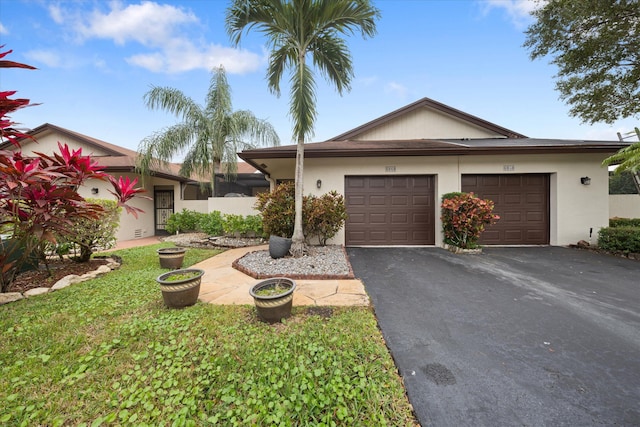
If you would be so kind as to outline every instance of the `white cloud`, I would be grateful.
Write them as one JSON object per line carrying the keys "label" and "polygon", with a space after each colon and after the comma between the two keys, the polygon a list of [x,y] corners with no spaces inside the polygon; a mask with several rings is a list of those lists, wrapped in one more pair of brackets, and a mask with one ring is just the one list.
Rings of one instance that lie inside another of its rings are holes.
{"label": "white cloud", "polygon": [[405,98],[408,94],[408,89],[403,85],[399,83],[393,81],[386,84],[384,89],[385,93],[393,94],[394,95],[400,98]]}
{"label": "white cloud", "polygon": [[145,2],[135,5],[129,5],[125,7],[119,2],[110,2],[111,10],[106,14],[96,10],[91,13],[87,23],[79,25],[79,33],[86,38],[98,38],[111,39],[121,45],[129,41],[135,41],[146,46],[159,46],[174,37],[177,28],[182,25],[199,23],[197,17],[193,14],[169,5],[162,5],[152,2]]}
{"label": "white cloud", "polygon": [[501,9],[505,11],[512,22],[516,27],[521,28],[527,25],[531,20],[531,12],[532,12],[543,5],[545,1],[527,0],[484,0],[485,13],[487,13],[493,9]]}
{"label": "white cloud", "polygon": [[7,28],[3,25],[2,24],[1,22],[0,24],[0,34],[9,34],[9,32]]}
{"label": "white cloud", "polygon": [[64,11],[60,6],[61,5],[53,4],[48,7],[49,14],[55,23],[59,24],[63,24],[65,22],[66,18]]}
{"label": "white cloud", "polygon": [[32,50],[25,53],[25,57],[32,61],[45,64],[49,67],[56,68],[60,68],[65,65],[61,59],[60,55],[52,51],[42,50]]}
{"label": "white cloud", "polygon": [[141,45],[148,50],[129,56],[126,60],[129,64],[160,73],[179,73],[197,69],[209,69],[222,64],[229,73],[243,73],[256,70],[264,60],[263,56],[244,50],[232,48],[213,43],[196,43],[186,34],[202,27],[198,18],[192,12],[170,5],[164,5],[149,1],[144,1],[139,4],[124,5],[119,1],[112,1],[107,12],[95,9],[81,17],[72,17],[60,8],[50,7],[50,14],[55,21],[62,20],[68,25],[72,23],[82,41],[94,38],[111,40],[118,45],[133,43]]}

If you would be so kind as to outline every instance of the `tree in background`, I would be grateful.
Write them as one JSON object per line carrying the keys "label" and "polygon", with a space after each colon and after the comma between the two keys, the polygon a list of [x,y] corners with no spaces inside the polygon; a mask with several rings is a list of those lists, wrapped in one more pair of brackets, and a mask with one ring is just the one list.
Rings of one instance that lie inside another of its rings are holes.
{"label": "tree in background", "polygon": [[632,173],[629,171],[618,173],[610,173],[609,180],[609,194],[637,194],[638,192],[634,183]]}
{"label": "tree in background", "polygon": [[184,150],[188,151],[181,165],[180,175],[190,177],[194,174],[203,178],[209,178],[212,189],[215,181],[215,173],[220,172],[221,164],[224,164],[226,178],[235,176],[237,169],[236,153],[244,149],[253,148],[257,145],[279,145],[280,140],[273,126],[266,121],[256,118],[252,112],[247,110],[232,111],[231,92],[223,66],[213,69],[205,106],[201,106],[178,89],[167,87],[154,87],[144,95],[144,100],[148,108],[164,110],[180,118],[181,122],[161,130],[144,139],[139,146],[138,168],[143,175],[147,175],[154,166],[165,165]]}
{"label": "tree in background", "polygon": [[293,122],[293,134],[297,141],[295,176],[295,217],[291,253],[299,258],[306,251],[302,220],[303,198],[304,148],[305,139],[312,136],[317,113],[314,75],[307,59],[335,86],[339,94],[348,91],[354,74],[351,55],[342,36],[359,32],[364,38],[376,35],[376,21],[381,14],[368,0],[233,0],[226,13],[226,29],[233,43],[238,46],[244,32],[255,28],[267,37],[267,42],[271,50],[267,75],[269,88],[275,95],[280,96],[280,82],[286,68],[291,71],[290,115]]}
{"label": "tree in background", "polygon": [[612,123],[619,119],[638,116],[640,112],[640,2],[636,0],[548,0],[532,14],[538,20],[527,29],[524,46],[530,49],[531,60],[550,55],[554,58],[550,61],[559,67],[556,85],[562,99],[571,106],[570,114],[589,124],[600,122]]}

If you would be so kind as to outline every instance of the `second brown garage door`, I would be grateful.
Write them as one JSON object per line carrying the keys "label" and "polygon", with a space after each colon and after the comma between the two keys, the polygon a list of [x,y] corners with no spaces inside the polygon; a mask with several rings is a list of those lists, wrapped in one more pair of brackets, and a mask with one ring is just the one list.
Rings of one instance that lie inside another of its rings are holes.
{"label": "second brown garage door", "polygon": [[480,239],[480,244],[518,245],[549,244],[549,174],[506,174],[502,175],[462,175],[462,192],[473,192],[479,197],[493,200],[495,204],[495,211],[501,218],[497,223],[487,228]]}
{"label": "second brown garage door", "polygon": [[345,195],[348,218],[345,227],[345,242],[347,246],[384,245],[433,245],[435,241],[434,176],[351,176],[345,178]]}

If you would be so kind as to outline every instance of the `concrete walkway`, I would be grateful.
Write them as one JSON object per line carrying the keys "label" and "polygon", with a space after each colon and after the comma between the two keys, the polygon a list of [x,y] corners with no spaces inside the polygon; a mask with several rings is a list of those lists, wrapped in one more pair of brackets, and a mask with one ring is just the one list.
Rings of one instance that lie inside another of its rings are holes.
{"label": "concrete walkway", "polygon": [[[253,304],[253,299],[249,293],[250,287],[261,281],[244,274],[232,267],[234,261],[249,252],[268,249],[267,245],[245,248],[231,249],[194,265],[191,267],[204,270],[199,297],[201,301],[219,305]],[[293,301],[293,306],[307,306],[311,305],[326,306],[369,306],[369,298],[365,291],[363,283],[359,280],[304,280],[296,279],[296,288]]]}
{"label": "concrete walkway", "polygon": [[[262,280],[253,278],[233,268],[231,263],[249,252],[268,249],[268,245],[244,248],[231,249],[194,265],[190,268],[198,268],[204,270],[199,297],[201,301],[213,304],[225,305],[248,304],[253,304],[253,299],[249,293],[250,287]],[[302,280],[296,279],[296,288],[293,301],[293,306],[307,306],[311,305],[326,306],[368,306],[370,301],[362,282],[356,279],[334,280]],[[110,251],[155,244],[162,242],[158,236],[118,242],[115,248],[108,250]]]}

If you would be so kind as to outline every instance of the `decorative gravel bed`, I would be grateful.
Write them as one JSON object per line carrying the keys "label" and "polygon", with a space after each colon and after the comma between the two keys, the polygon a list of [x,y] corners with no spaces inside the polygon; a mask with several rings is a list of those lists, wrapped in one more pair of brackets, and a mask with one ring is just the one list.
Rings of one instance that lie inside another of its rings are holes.
{"label": "decorative gravel bed", "polygon": [[261,279],[271,277],[285,276],[296,279],[346,279],[354,277],[352,270],[343,247],[333,245],[324,247],[316,246],[309,247],[307,255],[299,258],[287,257],[272,260],[267,250],[255,251],[247,254],[234,262],[233,267],[255,278]]}

